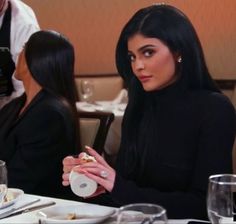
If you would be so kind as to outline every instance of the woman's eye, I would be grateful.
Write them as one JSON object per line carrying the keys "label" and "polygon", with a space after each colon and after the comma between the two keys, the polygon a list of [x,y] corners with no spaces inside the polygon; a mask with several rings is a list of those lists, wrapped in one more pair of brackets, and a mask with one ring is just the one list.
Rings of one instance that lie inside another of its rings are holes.
{"label": "woman's eye", "polygon": [[130,54],[128,55],[129,61],[133,62],[135,60],[135,56]]}
{"label": "woman's eye", "polygon": [[154,51],[152,50],[145,50],[143,53],[145,57],[149,57],[153,55]]}

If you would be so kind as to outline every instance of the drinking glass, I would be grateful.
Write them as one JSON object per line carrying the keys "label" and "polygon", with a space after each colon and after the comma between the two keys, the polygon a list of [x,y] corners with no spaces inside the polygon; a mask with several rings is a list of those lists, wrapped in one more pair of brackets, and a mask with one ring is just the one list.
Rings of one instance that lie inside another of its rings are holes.
{"label": "drinking glass", "polygon": [[7,172],[6,165],[4,161],[0,160],[0,207],[1,207],[4,201],[4,199],[7,193]]}
{"label": "drinking glass", "polygon": [[142,203],[139,203],[135,204],[131,204],[120,207],[120,208],[117,215],[117,224],[125,224],[129,223],[138,224],[167,224],[167,220],[166,211],[163,207],[160,206],[155,204]]}
{"label": "drinking glass", "polygon": [[80,100],[87,102],[91,102],[92,100],[91,101],[93,94],[94,90],[94,86],[92,81],[88,80],[82,80],[81,83],[81,91],[82,99]]}
{"label": "drinking glass", "polygon": [[229,224],[234,223],[236,224],[236,206],[235,202],[236,198],[236,175],[230,174],[221,174],[217,175],[213,175],[209,177],[208,195],[207,198],[207,206],[208,216],[212,224],[221,224],[225,223]]}

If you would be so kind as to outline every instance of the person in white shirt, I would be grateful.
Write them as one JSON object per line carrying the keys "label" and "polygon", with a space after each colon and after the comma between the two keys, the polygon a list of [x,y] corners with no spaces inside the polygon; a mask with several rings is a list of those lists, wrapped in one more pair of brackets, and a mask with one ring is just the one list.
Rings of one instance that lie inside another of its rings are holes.
{"label": "person in white shirt", "polygon": [[15,65],[19,54],[23,48],[25,43],[32,34],[40,29],[36,16],[32,9],[20,0],[0,0],[0,109],[7,103],[24,92],[24,88],[21,82],[14,78]]}

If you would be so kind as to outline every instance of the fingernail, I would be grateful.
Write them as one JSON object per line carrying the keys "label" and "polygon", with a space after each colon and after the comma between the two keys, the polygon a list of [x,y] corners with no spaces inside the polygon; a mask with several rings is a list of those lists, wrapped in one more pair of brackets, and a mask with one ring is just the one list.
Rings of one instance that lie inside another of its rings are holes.
{"label": "fingernail", "polygon": [[81,170],[80,166],[79,165],[75,167],[74,166],[73,171],[80,172]]}

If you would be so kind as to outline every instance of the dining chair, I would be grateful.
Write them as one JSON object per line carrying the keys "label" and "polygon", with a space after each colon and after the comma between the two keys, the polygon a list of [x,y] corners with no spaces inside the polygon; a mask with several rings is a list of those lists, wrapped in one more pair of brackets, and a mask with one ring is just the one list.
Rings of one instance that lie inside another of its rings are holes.
{"label": "dining chair", "polygon": [[98,111],[92,112],[78,111],[78,116],[80,124],[80,129],[81,145],[83,149],[85,145],[92,146],[98,153],[102,155],[104,151],[104,147],[109,129],[114,119],[114,114],[111,112],[102,112]]}

